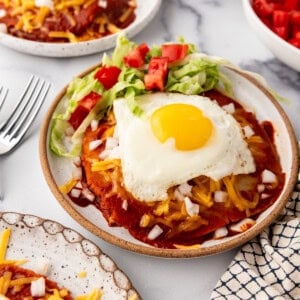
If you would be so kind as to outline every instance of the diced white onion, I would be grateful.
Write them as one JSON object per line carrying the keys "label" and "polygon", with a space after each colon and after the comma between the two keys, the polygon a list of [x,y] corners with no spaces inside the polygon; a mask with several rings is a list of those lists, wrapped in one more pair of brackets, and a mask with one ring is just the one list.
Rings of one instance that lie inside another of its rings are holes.
{"label": "diced white onion", "polygon": [[235,232],[244,232],[254,225],[256,223],[253,219],[247,218],[245,218],[237,223],[230,226],[230,230],[234,231]]}
{"label": "diced white onion", "polygon": [[35,0],[35,6],[40,7],[46,6],[52,9],[53,7],[53,1],[51,0]]}
{"label": "diced white onion", "polygon": [[72,171],[72,177],[77,180],[81,180],[82,178],[82,168],[80,167],[75,167]]}
{"label": "diced white onion", "polygon": [[106,150],[110,150],[118,146],[118,139],[117,139],[113,137],[109,137],[106,139],[106,143],[105,148]]}
{"label": "diced white onion", "polygon": [[254,131],[253,130],[249,125],[247,125],[243,127],[244,136],[247,138],[248,138],[254,135]]}
{"label": "diced white onion", "polygon": [[107,0],[98,0],[98,6],[105,9],[107,8]]}
{"label": "diced white onion", "polygon": [[264,191],[265,189],[265,185],[263,184],[258,184],[257,187],[257,191],[260,193]]}
{"label": "diced white onion", "polygon": [[83,188],[82,183],[81,181],[78,181],[75,186],[76,188],[81,189]]}
{"label": "diced white onion", "polygon": [[227,236],[228,232],[228,229],[225,227],[220,227],[222,228],[218,228],[214,233],[214,238],[216,239],[221,238]]}
{"label": "diced white onion", "polygon": [[153,240],[157,238],[157,237],[163,233],[163,229],[158,225],[156,224],[151,230],[148,234],[148,238],[149,240]]}
{"label": "diced white onion", "polygon": [[128,208],[128,202],[125,198],[122,202],[122,210],[123,208],[126,212]]}
{"label": "diced white onion", "polygon": [[92,120],[90,124],[92,132],[93,131],[95,131],[98,127],[98,122],[99,124],[98,120]]}
{"label": "diced white onion", "polygon": [[262,193],[261,195],[261,199],[265,199],[270,197],[270,195],[266,193]]}
{"label": "diced white onion", "polygon": [[222,108],[227,112],[231,114],[233,114],[235,112],[235,108],[233,103],[228,103],[230,104],[223,105]]}
{"label": "diced white onion", "polygon": [[228,196],[227,192],[219,190],[220,191],[215,191],[214,194],[214,201],[218,203],[222,203],[225,202]]}
{"label": "diced white onion", "polygon": [[262,182],[265,183],[275,183],[277,180],[277,178],[275,174],[271,171],[267,169],[265,169],[262,173]]}
{"label": "diced white onion", "polygon": [[6,10],[2,9],[0,9],[0,18],[2,18],[6,16]]}
{"label": "diced white onion", "polygon": [[177,188],[176,188],[174,192],[174,196],[176,200],[181,201],[185,200],[184,199],[184,195],[182,193],[181,194]]}
{"label": "diced white onion", "polygon": [[32,266],[31,267],[32,270],[37,273],[42,275],[47,276],[47,275],[49,268],[49,260],[44,258],[39,258],[39,260]]}
{"label": "diced white onion", "polygon": [[89,144],[89,150],[93,151],[94,150],[100,146],[103,142],[103,141],[99,139],[97,140],[91,141]]}
{"label": "diced white onion", "polygon": [[73,188],[70,193],[71,197],[78,198],[79,198],[80,194],[81,194],[81,190],[79,189]]}
{"label": "diced white onion", "polygon": [[111,151],[109,150],[104,150],[99,154],[99,158],[103,160],[104,160],[110,155]]}
{"label": "diced white onion", "polygon": [[193,203],[189,197],[185,197],[184,199],[185,205],[188,215],[193,216],[197,215],[199,214],[199,210],[200,208],[198,204]]}
{"label": "diced white onion", "polygon": [[40,277],[40,278],[36,280],[31,282],[30,290],[31,292],[31,296],[34,297],[41,297],[45,296],[46,287],[45,282],[45,281],[44,277]]}
{"label": "diced white onion", "polygon": [[182,194],[187,196],[191,196],[192,186],[190,185],[186,182],[187,183],[180,184],[178,187],[178,191]]}
{"label": "diced white onion", "polygon": [[93,200],[94,202],[95,196],[89,189],[86,188],[82,190],[82,193],[85,198],[92,202]]}
{"label": "diced white onion", "polygon": [[0,23],[0,32],[3,33],[7,33],[8,32],[7,25],[3,23]]}

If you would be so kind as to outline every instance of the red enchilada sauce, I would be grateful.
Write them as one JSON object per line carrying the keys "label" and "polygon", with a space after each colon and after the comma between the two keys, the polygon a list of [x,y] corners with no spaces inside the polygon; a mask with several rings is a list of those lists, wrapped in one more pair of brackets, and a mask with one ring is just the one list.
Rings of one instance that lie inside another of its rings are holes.
{"label": "red enchilada sauce", "polygon": [[[75,299],[69,294],[71,293],[67,290],[59,287],[56,282],[50,280],[32,271],[24,268],[19,267],[15,265],[0,265],[0,277],[10,278],[10,282],[19,279],[19,280],[26,279],[34,278],[36,280],[41,277],[45,278],[46,293],[53,295],[54,290],[60,291],[64,291],[65,296],[61,296],[61,299],[66,300],[71,300]],[[31,290],[31,283],[24,283],[20,282],[20,284],[14,285],[10,284],[5,294],[8,299],[21,300],[28,299],[47,299],[43,297],[32,297]]]}
{"label": "red enchilada sauce", "polygon": [[[240,194],[252,208],[244,209],[239,208],[230,201],[222,203],[213,201],[210,205],[200,205],[200,216],[193,220],[188,216],[184,219],[175,219],[170,223],[164,214],[154,215],[161,202],[142,202],[137,200],[124,188],[121,170],[109,173],[108,178],[100,172],[91,171],[92,160],[99,160],[99,154],[104,150],[104,143],[95,150],[89,150],[89,142],[99,139],[105,140],[105,132],[112,126],[111,121],[105,119],[100,122],[97,130],[93,131],[89,127],[85,133],[83,141],[83,151],[81,159],[83,174],[83,183],[97,196],[92,202],[83,197],[73,198],[69,195],[75,203],[81,206],[94,205],[100,210],[110,226],[120,226],[129,230],[130,234],[139,240],[157,247],[166,248],[176,248],[176,245],[189,245],[200,244],[212,238],[217,229],[226,226],[228,232],[227,236],[237,234],[230,225],[246,218],[256,219],[257,215],[273,204],[279,195],[284,185],[285,176],[281,169],[277,152],[274,143],[274,130],[271,122],[265,121],[260,125],[253,113],[246,111],[239,103],[215,90],[207,92],[203,95],[217,101],[220,106],[232,103],[235,107],[234,118],[239,122],[241,126],[250,125],[255,134],[247,142],[255,162],[256,170],[253,174],[240,175],[228,176],[231,180],[235,180],[236,185],[240,187]],[[277,178],[277,183],[265,184],[263,193],[257,191],[262,182],[262,172],[267,169],[274,173]],[[148,234],[156,223],[164,231],[154,239],[149,239]],[[198,180],[209,186],[209,178],[201,175]],[[147,226],[143,225],[142,219],[146,215],[151,216]],[[174,208],[174,215],[179,212],[175,210],[177,200],[169,206],[170,211]],[[188,183],[193,186],[195,182],[191,179]],[[249,227],[254,224],[245,224]],[[186,222],[190,222],[188,228]]]}

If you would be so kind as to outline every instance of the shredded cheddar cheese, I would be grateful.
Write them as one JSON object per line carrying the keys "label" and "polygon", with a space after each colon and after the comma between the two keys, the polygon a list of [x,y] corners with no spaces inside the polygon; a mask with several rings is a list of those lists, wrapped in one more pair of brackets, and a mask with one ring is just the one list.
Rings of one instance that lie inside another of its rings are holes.
{"label": "shredded cheddar cheese", "polygon": [[[14,271],[8,271],[4,266],[9,266],[11,268],[20,264],[20,262],[24,262],[27,260],[6,260],[6,253],[9,241],[11,234],[11,229],[7,228],[0,233],[0,267],[4,267],[5,269],[1,269],[0,284],[0,299],[10,299],[6,297],[9,289],[13,289],[14,293],[16,293],[22,290],[24,286],[29,286],[34,282],[44,276],[41,275],[27,276],[18,273],[14,278],[15,269],[11,269]],[[46,288],[44,296],[37,297],[40,300],[63,300],[70,295],[69,291],[65,288],[60,289],[54,288],[50,289]],[[94,288],[91,293],[85,295],[81,295],[74,298],[76,300],[100,300],[103,294],[103,290]],[[86,272],[81,272],[77,275],[82,278],[86,276]],[[28,299],[33,299],[30,296]],[[27,269],[21,269],[25,271]],[[24,299],[27,299],[25,296]]]}
{"label": "shredded cheddar cheese", "polygon": [[95,172],[104,171],[108,170],[113,169],[117,166],[120,166],[120,160],[118,159],[114,159],[110,160],[96,161],[92,164],[92,171]]}
{"label": "shredded cheddar cheese", "polygon": [[82,271],[77,274],[79,278],[85,278],[87,275],[86,271]]}
{"label": "shredded cheddar cheese", "polygon": [[11,232],[12,231],[8,228],[1,232],[0,239],[0,262],[3,262],[5,260],[6,252],[6,251],[10,237]]}
{"label": "shredded cheddar cheese", "polygon": [[78,296],[74,299],[79,300],[99,300],[101,299],[103,295],[103,291],[98,289],[92,289],[94,290],[90,293],[91,294]]}
{"label": "shredded cheddar cheese", "polygon": [[53,5],[45,4],[41,6],[37,6],[34,0],[17,0],[13,1],[5,0],[0,0],[0,9],[4,9],[8,18],[0,18],[0,23],[5,23],[8,28],[8,33],[27,39],[45,42],[69,42],[73,43],[100,38],[107,35],[115,33],[126,27],[134,20],[135,16],[136,2],[131,0],[125,1],[119,4],[117,8],[113,5],[109,5],[109,0],[107,7],[103,8],[98,4],[98,0],[53,0]]}
{"label": "shredded cheddar cheese", "polygon": [[174,245],[176,249],[191,250],[195,250],[200,248],[201,246],[201,244],[197,244],[186,246],[187,245],[174,244]]}
{"label": "shredded cheddar cheese", "polygon": [[77,180],[76,180],[72,178],[73,179],[71,179],[63,185],[59,186],[59,189],[62,193],[67,194],[69,193],[76,184],[77,182]]}

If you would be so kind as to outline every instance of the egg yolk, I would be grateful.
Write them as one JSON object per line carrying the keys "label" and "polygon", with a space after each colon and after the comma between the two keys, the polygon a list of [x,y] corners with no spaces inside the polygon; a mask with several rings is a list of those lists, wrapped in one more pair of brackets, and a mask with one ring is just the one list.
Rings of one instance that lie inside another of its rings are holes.
{"label": "egg yolk", "polygon": [[170,104],[162,107],[153,112],[151,119],[151,129],[156,138],[162,143],[172,137],[175,141],[175,147],[179,150],[186,151],[198,149],[205,145],[211,136],[213,131],[213,124],[207,117],[203,115],[202,111],[193,105],[185,104]]}

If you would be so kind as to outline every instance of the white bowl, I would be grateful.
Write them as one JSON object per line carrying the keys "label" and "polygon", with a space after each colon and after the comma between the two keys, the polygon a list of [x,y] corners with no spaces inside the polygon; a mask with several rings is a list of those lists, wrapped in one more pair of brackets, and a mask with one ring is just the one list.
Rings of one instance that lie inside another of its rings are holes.
{"label": "white bowl", "polygon": [[278,36],[267,27],[258,17],[253,9],[251,4],[252,0],[243,0],[243,5],[245,14],[250,25],[256,33],[262,42],[277,58],[290,67],[300,72],[300,50],[290,44],[283,39]]}

